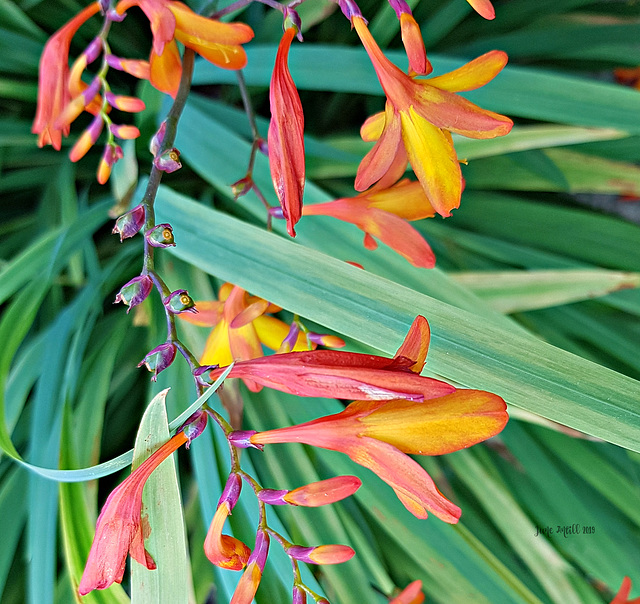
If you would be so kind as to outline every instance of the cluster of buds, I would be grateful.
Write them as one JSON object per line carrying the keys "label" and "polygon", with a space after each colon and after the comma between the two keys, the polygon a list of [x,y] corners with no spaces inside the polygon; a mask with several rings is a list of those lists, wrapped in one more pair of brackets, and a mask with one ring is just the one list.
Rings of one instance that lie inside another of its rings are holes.
{"label": "cluster of buds", "polygon": [[291,491],[260,488],[255,481],[244,476],[254,490],[261,505],[261,517],[253,550],[236,538],[222,533],[224,524],[239,499],[243,480],[238,472],[232,472],[229,476],[208,531],[204,545],[205,554],[213,564],[222,568],[239,571],[244,570],[232,599],[234,603],[250,603],[258,588],[266,562],[271,536],[279,543],[291,560],[294,571],[293,602],[305,602],[308,593],[318,602],[323,600],[301,581],[297,567],[299,561],[316,565],[341,563],[353,558],[354,550],[344,545],[324,545],[309,547],[292,544],[267,524],[264,505],[299,505],[313,507],[335,503],[355,493],[362,484],[355,476],[341,476],[309,484]]}

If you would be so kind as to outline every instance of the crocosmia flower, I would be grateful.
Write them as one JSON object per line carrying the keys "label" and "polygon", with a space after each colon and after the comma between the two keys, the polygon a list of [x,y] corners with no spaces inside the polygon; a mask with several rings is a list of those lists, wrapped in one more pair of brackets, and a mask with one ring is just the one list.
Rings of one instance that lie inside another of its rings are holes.
{"label": "crocosmia flower", "polygon": [[[252,380],[257,384],[300,396],[316,396],[329,398],[379,400],[403,399],[419,401],[440,397],[455,391],[454,387],[442,381],[418,375],[424,364],[429,338],[429,329],[425,317],[416,318],[404,342],[393,359],[374,355],[327,350],[319,350],[304,352],[294,352],[236,362],[228,376]],[[209,375],[214,380],[222,373],[223,369],[215,369]]]}
{"label": "crocosmia flower", "polygon": [[279,46],[270,87],[270,98],[271,118],[268,135],[268,146],[270,167],[273,184],[287,223],[287,229],[290,236],[295,236],[295,224],[300,220],[302,211],[302,202],[305,180],[304,141],[304,117],[300,99],[288,67],[288,54],[293,39],[296,35],[298,29],[290,26],[284,33]]}
{"label": "crocosmia flower", "polygon": [[144,486],[153,471],[167,458],[182,445],[188,443],[189,439],[182,429],[177,434],[155,452],[109,495],[98,518],[95,535],[78,591],[80,595],[85,595],[95,589],[105,589],[115,582],[121,583],[124,575],[127,553],[137,562],[149,569],[155,569],[156,565],[149,553],[145,550],[144,539],[150,534],[150,528],[141,517],[142,498]]}
{"label": "crocosmia flower", "polygon": [[418,518],[427,518],[427,510],[446,522],[456,523],[461,513],[460,509],[441,494],[425,470],[406,454],[437,455],[448,453],[477,444],[499,433],[505,426],[508,418],[504,401],[496,395],[487,392],[471,390],[459,390],[451,394],[422,402],[407,400],[375,401],[354,401],[342,412],[298,425],[256,433],[249,439],[255,445],[296,442],[345,453],[355,462],[370,469],[391,486],[407,509]]}
{"label": "crocosmia flower", "polygon": [[[136,6],[140,7],[150,21],[153,38],[153,46],[149,61],[149,79],[153,86],[162,91],[175,96],[179,85],[182,66],[177,41],[192,49],[213,64],[226,69],[236,70],[245,67],[247,59],[242,44],[249,42],[254,36],[253,30],[247,25],[240,23],[224,23],[198,15],[182,2],[170,0],[123,0],[116,5],[116,13],[122,14],[131,7]],[[136,62],[130,61],[121,65],[125,71],[137,70],[141,71]]]}
{"label": "crocosmia flower", "polygon": [[47,42],[40,60],[37,113],[32,128],[32,132],[38,135],[38,145],[42,147],[49,144],[59,151],[61,147],[62,136],[69,136],[69,124],[59,127],[54,124],[71,99],[71,94],[68,87],[69,71],[69,50],[71,41],[80,26],[100,10],[99,2],[94,2],[85,8],[53,35]]}
{"label": "crocosmia flower", "polygon": [[462,189],[462,176],[450,133],[452,132],[473,138],[491,138],[508,134],[513,122],[506,117],[479,107],[454,93],[479,87],[490,81],[500,72],[507,62],[506,54],[499,51],[491,51],[449,74],[422,80],[416,79],[404,73],[387,59],[375,41],[361,16],[352,16],[352,22],[372,62],[387,99],[385,111],[369,121],[369,128],[376,132],[377,143],[360,164],[355,183],[356,190],[364,191],[383,178],[392,167],[396,167],[404,152],[434,209],[443,216],[450,216],[451,210],[459,206]]}
{"label": "crocosmia flower", "polygon": [[378,239],[399,253],[415,266],[423,268],[433,268],[435,264],[435,257],[429,245],[423,238],[408,222],[434,216],[435,212],[424,192],[422,184],[405,179],[388,188],[382,190],[377,186],[355,197],[338,199],[330,202],[310,205],[303,207],[303,215],[327,215],[353,224],[365,232],[364,245],[368,250],[377,249],[377,243],[374,238]]}

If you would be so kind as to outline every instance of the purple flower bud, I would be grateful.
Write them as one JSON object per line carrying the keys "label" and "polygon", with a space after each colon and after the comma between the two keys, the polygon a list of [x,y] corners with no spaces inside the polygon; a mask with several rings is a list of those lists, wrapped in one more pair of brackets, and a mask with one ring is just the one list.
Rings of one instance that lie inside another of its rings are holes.
{"label": "purple flower bud", "polygon": [[86,48],[82,54],[86,57],[86,64],[88,65],[97,59],[100,55],[102,51],[102,45],[103,43],[101,38],[97,37],[92,40],[92,41]]}
{"label": "purple flower bud", "polygon": [[289,503],[284,500],[284,496],[290,491],[285,490],[263,489],[257,493],[258,499],[263,502],[270,505],[286,505]]}
{"label": "purple flower bud", "polygon": [[355,554],[354,550],[348,546],[342,545],[322,545],[314,547],[306,547],[295,545],[285,548],[285,551],[291,558],[312,564],[337,564],[345,562],[352,558]]}
{"label": "purple flower bud", "polygon": [[114,301],[114,304],[121,302],[129,306],[128,313],[130,309],[144,301],[149,294],[154,284],[148,275],[140,275],[127,283],[121,288]]}
{"label": "purple flower bud", "polygon": [[141,229],[144,224],[146,215],[144,205],[140,204],[117,219],[114,227],[111,233],[120,235],[121,242],[126,238],[133,237]]}
{"label": "purple flower bud", "polygon": [[91,83],[81,94],[84,100],[85,106],[90,104],[96,95],[100,92],[102,85],[100,78],[96,77]]}
{"label": "purple flower bud", "polygon": [[294,586],[293,593],[292,604],[307,604],[307,596],[305,591],[299,586]]}
{"label": "purple flower bud", "polygon": [[154,165],[158,170],[171,173],[176,171],[182,167],[180,160],[180,153],[176,148],[172,148],[163,152],[158,156],[155,157],[153,161]]}
{"label": "purple flower bud", "polygon": [[266,139],[262,138],[261,137],[258,141],[258,148],[263,155],[267,156],[269,155],[268,148],[268,144]]}
{"label": "purple flower bud", "polygon": [[102,13],[106,15],[110,9],[111,5],[111,1],[109,0],[99,0],[100,9]]}
{"label": "purple flower bud", "polygon": [[254,548],[247,562],[248,567],[253,561],[257,565],[261,572],[264,570],[268,553],[270,539],[267,533],[260,529],[257,530]]}
{"label": "purple flower bud", "polygon": [[284,219],[284,214],[282,209],[279,205],[274,207],[270,207],[268,211],[269,214],[273,217],[277,219]]}
{"label": "purple flower bud", "polygon": [[171,246],[175,246],[175,242],[171,225],[167,223],[163,223],[155,226],[148,230],[145,234],[145,236],[149,244],[153,247],[159,247],[163,248]]}
{"label": "purple flower bud", "polygon": [[199,384],[206,386],[212,385],[215,382],[209,376],[210,372],[216,369],[218,369],[219,365],[204,365],[196,368],[193,372],[194,377]]}
{"label": "purple flower bud", "polygon": [[233,509],[239,498],[242,486],[242,480],[238,474],[232,472],[229,476],[225,486],[218,502],[218,507],[224,503],[228,503],[229,510]]}
{"label": "purple flower bud", "polygon": [[145,365],[149,371],[154,373],[151,379],[154,383],[157,379],[157,375],[171,364],[175,358],[176,352],[176,348],[174,344],[166,341],[165,343],[158,346],[149,352],[145,357],[138,365],[138,367]]}
{"label": "purple flower bud", "polygon": [[344,15],[350,20],[354,17],[358,17],[363,18],[361,11],[358,6],[354,0],[338,0],[338,3]]}
{"label": "purple flower bud", "polygon": [[259,445],[253,444],[249,439],[258,432],[250,430],[248,431],[234,431],[229,434],[227,438],[230,444],[238,448],[247,448],[251,447],[263,450],[263,445]]}
{"label": "purple flower bud", "polygon": [[403,13],[406,14],[413,15],[410,7],[405,0],[388,0],[390,5],[396,13],[399,20]]}
{"label": "purple flower bud", "polygon": [[293,26],[296,28],[297,32],[296,36],[301,43],[303,40],[301,30],[301,20],[299,15],[295,9],[286,6],[284,13],[284,28],[285,30]]}
{"label": "purple flower bud", "polygon": [[[108,20],[118,22],[122,22],[127,15],[127,12],[120,14],[114,9],[110,9],[105,11],[105,15]],[[106,4],[106,0],[101,0],[101,4]]]}
{"label": "purple flower bud", "polygon": [[151,153],[154,157],[158,155],[159,152],[162,147],[164,141],[166,130],[166,121],[163,121],[160,126],[157,132],[155,133],[150,142],[149,149]]}
{"label": "purple flower bud", "polygon": [[197,411],[187,419],[180,429],[184,432],[188,439],[186,446],[187,450],[190,446],[191,442],[203,432],[206,427],[208,417],[206,412],[202,411]]}
{"label": "purple flower bud", "polygon": [[297,342],[300,330],[297,323],[293,322],[290,327],[289,331],[287,335],[282,342],[278,350],[278,353],[284,353],[291,352],[294,348]]}
{"label": "purple flower bud", "polygon": [[195,303],[184,288],[173,292],[170,295],[163,299],[163,303],[167,311],[174,314],[185,312],[197,313],[198,311],[195,307]]}

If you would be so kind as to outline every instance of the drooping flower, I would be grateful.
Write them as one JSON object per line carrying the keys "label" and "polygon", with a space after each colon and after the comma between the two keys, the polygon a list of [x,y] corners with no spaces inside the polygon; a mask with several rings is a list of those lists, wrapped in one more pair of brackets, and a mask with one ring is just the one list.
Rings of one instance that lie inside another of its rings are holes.
{"label": "drooping flower", "polygon": [[424,595],[422,591],[422,583],[419,579],[409,584],[405,589],[389,602],[389,604],[421,604],[424,600]]}
{"label": "drooping flower", "polygon": [[[429,330],[426,318],[418,316],[414,322],[404,342],[393,359],[374,355],[326,350],[319,350],[304,352],[294,352],[236,362],[229,376],[252,380],[258,384],[300,396],[316,396],[329,398],[379,400],[403,399],[419,401],[440,397],[455,391],[454,387],[442,381],[418,375],[424,365],[429,338]],[[209,376],[215,380],[223,370],[215,368]],[[416,374],[413,367],[419,367]]]}
{"label": "drooping flower", "polygon": [[268,147],[270,168],[273,184],[285,218],[287,222],[287,229],[290,236],[295,237],[295,224],[300,220],[302,213],[302,201],[305,182],[304,123],[304,117],[300,98],[288,68],[288,55],[292,41],[297,32],[297,27],[290,27],[286,29],[279,45],[270,86],[270,102],[271,118],[268,135]]}
{"label": "drooping flower", "polygon": [[247,566],[240,580],[232,597],[230,604],[249,604],[252,602],[259,585],[267,558],[269,546],[269,535],[260,528],[257,532],[254,548],[248,560]]}
{"label": "drooping flower", "polygon": [[610,604],[640,604],[640,597],[629,600],[629,596],[631,589],[632,585],[630,577],[624,576],[621,586],[618,592]]}
{"label": "drooping flower", "polygon": [[38,135],[38,146],[52,145],[56,150],[60,150],[62,137],[69,135],[69,124],[61,127],[54,124],[71,99],[71,94],[68,87],[69,73],[69,52],[71,40],[82,24],[101,10],[98,2],[94,2],[82,10],[51,37],[46,44],[40,59],[37,112],[32,128],[32,132]]}
{"label": "drooping flower", "polygon": [[246,566],[251,553],[250,549],[242,542],[234,537],[221,534],[224,524],[238,500],[240,494],[242,483],[240,476],[235,473],[231,473],[227,481],[205,539],[204,546],[205,555],[215,565],[219,567],[234,570],[241,570]]}
{"label": "drooping flower", "polygon": [[365,233],[364,246],[371,250],[378,248],[375,237],[399,253],[415,266],[423,268],[433,268],[435,264],[435,257],[429,245],[423,238],[408,222],[434,216],[435,212],[428,200],[420,183],[403,179],[389,188],[381,189],[377,186],[355,197],[338,199],[330,202],[310,205],[303,207],[303,215],[326,215],[354,224]]}
{"label": "drooping flower", "polygon": [[[121,0],[116,7],[116,12],[121,15],[132,6],[140,7],[149,20],[153,36],[153,46],[149,61],[149,79],[154,87],[173,96],[177,93],[181,75],[182,65],[176,40],[192,49],[208,61],[222,68],[234,70],[240,69],[246,65],[246,54],[241,45],[250,41],[254,35],[253,30],[244,23],[224,23],[198,15],[182,2],[171,0]],[[121,64],[123,69],[130,72],[130,68],[145,73],[144,66],[140,67],[135,61]]]}
{"label": "drooping flower", "polygon": [[450,133],[454,132],[472,138],[491,138],[508,134],[513,124],[509,118],[481,108],[454,93],[480,87],[490,81],[500,72],[507,62],[506,54],[499,51],[492,51],[447,74],[423,80],[416,79],[406,74],[389,61],[378,46],[361,16],[355,15],[351,20],[371,60],[387,98],[385,111],[369,119],[370,128],[377,131],[377,143],[360,164],[355,183],[356,190],[364,191],[383,178],[391,168],[395,169],[404,151],[434,209],[443,216],[449,216],[452,210],[459,206],[462,189],[462,176]]}
{"label": "drooping flower", "polygon": [[192,434],[190,438],[183,429],[179,432],[157,450],[146,460],[122,483],[109,495],[98,518],[95,535],[78,591],[80,595],[85,595],[95,589],[105,589],[115,582],[121,583],[124,573],[127,553],[137,562],[149,569],[155,569],[156,565],[144,546],[144,539],[149,536],[150,528],[141,517],[142,497],[144,485],[154,470],[177,449],[188,442],[198,434]]}

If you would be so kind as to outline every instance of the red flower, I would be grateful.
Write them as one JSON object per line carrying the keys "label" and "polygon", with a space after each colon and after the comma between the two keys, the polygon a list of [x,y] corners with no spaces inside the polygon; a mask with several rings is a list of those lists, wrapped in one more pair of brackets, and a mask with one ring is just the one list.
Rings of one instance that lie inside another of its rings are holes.
{"label": "red flower", "polygon": [[268,145],[271,174],[274,187],[287,223],[287,229],[290,236],[295,237],[295,224],[300,220],[302,212],[302,201],[305,182],[304,137],[304,117],[300,98],[288,68],[288,53],[293,39],[298,31],[295,27],[289,27],[284,33],[279,46],[270,85],[270,100],[271,118],[268,135]]}
{"label": "red flower", "polygon": [[[286,353],[236,362],[229,376],[252,380],[257,384],[300,396],[316,396],[332,398],[378,400],[404,399],[419,401],[440,397],[455,391],[454,387],[442,381],[418,375],[424,365],[429,339],[429,330],[426,318],[418,316],[414,322],[404,342],[393,359],[372,355],[328,350]],[[214,380],[222,373],[223,369],[214,369],[209,376]]]}
{"label": "red flower", "polygon": [[134,472],[109,495],[97,520],[96,532],[81,581],[78,589],[79,595],[85,595],[95,589],[105,589],[115,582],[120,583],[123,578],[127,554],[131,555],[134,560],[149,569],[155,569],[156,565],[144,546],[144,540],[149,534],[150,528],[141,518],[142,495],[144,486],[153,471],[167,458],[182,445],[190,440],[182,429],[139,466]]}

